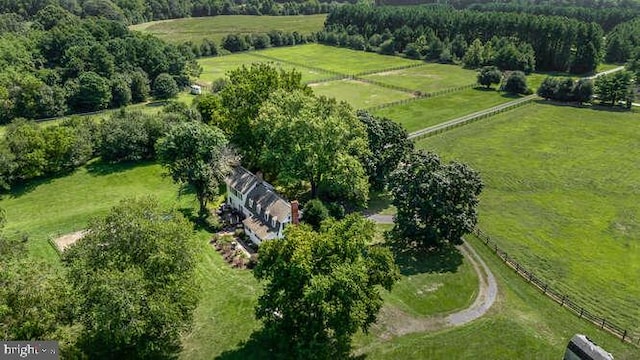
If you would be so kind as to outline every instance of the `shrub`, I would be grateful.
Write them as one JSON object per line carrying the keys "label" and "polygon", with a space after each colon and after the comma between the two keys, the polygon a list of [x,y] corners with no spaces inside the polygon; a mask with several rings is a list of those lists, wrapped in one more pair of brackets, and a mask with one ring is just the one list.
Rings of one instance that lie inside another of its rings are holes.
{"label": "shrub", "polygon": [[319,230],[320,226],[323,221],[329,217],[329,211],[322,202],[318,199],[315,199],[308,201],[304,208],[304,212],[303,221],[312,226],[315,230]]}
{"label": "shrub", "polygon": [[160,73],[154,81],[153,88],[154,96],[158,99],[167,99],[171,98],[176,97],[179,92],[179,89],[175,80],[170,74],[166,73]]}

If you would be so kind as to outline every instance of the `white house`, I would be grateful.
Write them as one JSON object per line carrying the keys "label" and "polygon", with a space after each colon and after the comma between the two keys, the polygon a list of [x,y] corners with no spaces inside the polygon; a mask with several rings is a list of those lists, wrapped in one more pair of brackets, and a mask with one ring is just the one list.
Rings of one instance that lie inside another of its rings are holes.
{"label": "white house", "polygon": [[263,180],[261,174],[255,175],[239,165],[225,179],[227,187],[227,204],[242,213],[245,218],[243,222],[245,232],[254,243],[258,245],[263,241],[283,237],[283,232],[286,226],[291,223],[298,224],[299,210],[297,201],[289,202],[276,193],[273,186]]}

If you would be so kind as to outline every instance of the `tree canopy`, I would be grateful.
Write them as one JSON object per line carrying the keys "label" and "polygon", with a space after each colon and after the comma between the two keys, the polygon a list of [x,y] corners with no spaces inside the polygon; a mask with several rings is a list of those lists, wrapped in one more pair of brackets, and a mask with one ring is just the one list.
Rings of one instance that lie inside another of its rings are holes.
{"label": "tree canopy", "polygon": [[163,210],[153,198],[125,199],[105,216],[91,222],[84,236],[64,252],[63,259],[68,271],[68,279],[78,298],[78,316],[75,320],[83,326],[78,347],[90,358],[126,358],[159,359],[176,357],[180,349],[180,334],[190,327],[193,312],[197,304],[197,287],[195,281],[196,250],[191,224],[176,210]]}
{"label": "tree canopy", "polygon": [[300,90],[309,95],[313,93],[311,89],[301,82],[301,74],[294,70],[288,71],[276,69],[272,64],[254,63],[248,67],[244,65],[228,73],[229,81],[218,94],[205,96],[198,102],[197,107],[202,115],[203,121],[219,127],[226,135],[242,156],[244,165],[249,168],[255,168],[260,155],[262,140],[257,134],[256,129],[258,124],[257,119],[259,110],[263,103],[275,92],[280,89],[290,92],[296,90]]}
{"label": "tree canopy", "polygon": [[311,189],[311,197],[316,197],[321,194],[326,198],[347,200],[363,206],[368,198],[368,188],[367,175],[361,162],[368,154],[368,145],[365,126],[358,120],[354,112],[348,104],[331,99],[311,96],[302,91],[288,92],[281,90],[275,92],[261,108],[257,121],[256,136],[262,140],[261,155],[258,163],[260,168],[277,179],[277,183],[293,189],[301,182],[307,182]]}
{"label": "tree canopy", "polygon": [[477,212],[478,198],[483,187],[479,174],[467,165],[455,161],[444,165],[436,154],[421,152],[414,152],[401,163],[391,177],[391,186],[393,197],[393,203],[397,208],[394,231],[401,239],[423,248],[443,245],[448,243],[457,244],[461,243],[463,235],[472,231],[477,222]]}
{"label": "tree canopy", "polygon": [[366,246],[373,240],[374,224],[359,215],[353,214],[340,221],[331,221],[325,224],[321,232],[315,232],[305,225],[291,226],[286,229],[284,239],[264,242],[259,249],[259,261],[254,271],[255,277],[264,283],[264,291],[257,302],[256,317],[264,322],[265,331],[272,340],[277,353],[283,358],[309,358],[320,359],[343,358],[349,354],[351,339],[358,329],[365,331],[375,322],[377,314],[383,303],[380,293],[381,288],[390,289],[398,277],[398,269],[389,250],[385,248]]}
{"label": "tree canopy", "polygon": [[187,184],[194,189],[200,208],[200,214],[205,214],[207,210],[206,206],[209,199],[218,194],[219,185],[224,181],[224,177],[231,171],[231,167],[237,160],[227,145],[228,141],[220,129],[198,122],[184,122],[173,126],[165,136],[159,140],[156,146],[158,158],[174,181]]}

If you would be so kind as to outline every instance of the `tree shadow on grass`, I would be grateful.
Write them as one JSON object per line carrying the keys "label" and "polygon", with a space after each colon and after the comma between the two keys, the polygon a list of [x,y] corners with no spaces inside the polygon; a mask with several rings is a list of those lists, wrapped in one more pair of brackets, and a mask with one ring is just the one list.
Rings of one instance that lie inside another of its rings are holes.
{"label": "tree shadow on grass", "polygon": [[[249,339],[238,344],[235,349],[225,351],[214,359],[219,360],[254,360],[281,359],[283,360],[292,358],[290,353],[279,353],[274,345],[274,340],[266,334],[264,329],[254,331]],[[366,354],[360,354],[362,355],[342,357],[340,359],[353,360],[366,360]]]}
{"label": "tree shadow on grass", "polygon": [[391,240],[389,247],[393,253],[401,274],[405,276],[426,273],[455,273],[462,264],[463,256],[455,246],[447,244],[437,248],[425,249],[418,248],[408,245],[407,242],[400,240]]}
{"label": "tree shadow on grass", "polygon": [[102,161],[95,161],[86,165],[88,173],[94,176],[103,176],[122,172],[130,170],[137,167],[150,166],[156,164],[152,161],[130,161],[115,163],[110,163]]}
{"label": "tree shadow on grass", "polygon": [[392,205],[392,201],[393,197],[389,192],[384,192],[376,191],[372,193],[371,192],[369,201],[368,206],[363,212],[368,215],[375,214],[379,213],[388,208]]}
{"label": "tree shadow on grass", "polygon": [[[57,176],[52,176],[44,178],[39,178],[28,180],[23,183],[19,183],[12,185],[10,190],[5,194],[12,198],[18,198],[31,192],[38,188],[39,186],[44,185],[50,183],[55,179],[65,175],[59,175]],[[2,197],[0,195],[0,200]]]}

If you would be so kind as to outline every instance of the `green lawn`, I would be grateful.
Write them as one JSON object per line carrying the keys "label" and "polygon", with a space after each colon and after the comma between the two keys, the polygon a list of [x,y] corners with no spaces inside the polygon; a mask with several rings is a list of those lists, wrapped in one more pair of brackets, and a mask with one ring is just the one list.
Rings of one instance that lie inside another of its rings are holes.
{"label": "green lawn", "polygon": [[278,48],[274,48],[258,51],[257,54],[271,57],[280,60],[287,61],[302,65],[318,68],[343,74],[351,75],[371,71],[381,71],[395,67],[404,66],[422,63],[417,60],[411,60],[395,56],[386,56],[373,53],[317,44],[307,44],[301,46]]}
{"label": "green lawn", "polygon": [[514,110],[483,121],[419,141],[416,147],[435,151],[447,159],[455,159],[468,163],[480,172],[486,185],[480,203],[479,227],[490,235],[513,257],[558,289],[569,294],[574,301],[632,331],[635,337],[640,336],[640,281],[640,209],[638,180],[640,176],[637,147],[640,140],[640,112],[609,111],[602,108],[578,108],[545,104],[540,104]]}
{"label": "green lawn", "polygon": [[456,65],[449,65],[433,63],[429,63],[419,67],[388,71],[364,76],[365,78],[392,85],[419,91],[424,92],[432,92],[443,89],[457,87],[476,83],[476,71],[465,69]]}
{"label": "green lawn", "polygon": [[107,213],[109,209],[124,198],[152,194],[164,204],[184,207],[197,205],[194,196],[177,197],[177,188],[168,177],[163,177],[161,167],[153,163],[135,164],[105,165],[95,162],[79,169],[69,176],[30,182],[27,186],[18,187],[9,194],[3,196],[0,202],[0,206],[7,211],[7,225],[5,230],[9,233],[19,232],[29,236],[29,248],[36,256],[57,261],[57,255],[47,241],[49,237],[54,237],[84,228],[90,218]]}
{"label": "green lawn", "polygon": [[410,132],[431,126],[507,102],[511,101],[517,98],[494,90],[474,89],[468,89],[448,94],[419,100],[374,111],[375,115],[386,117],[398,122]]}
{"label": "green lawn", "polygon": [[389,339],[381,339],[382,335],[373,331],[367,336],[361,335],[357,337],[356,344],[359,348],[358,352],[366,354],[366,359],[489,359],[499,360],[526,359],[561,359],[568,341],[576,333],[585,334],[614,355],[616,360],[639,359],[640,353],[637,348],[621,343],[619,339],[613,337],[574,315],[540,293],[504,265],[482,243],[470,237],[470,242],[492,270],[498,283],[499,294],[496,302],[485,316],[466,325],[433,333],[416,333]]}
{"label": "green lawn", "polygon": [[363,109],[382,104],[388,103],[413,97],[410,93],[403,92],[389,89],[360,81],[343,79],[345,80],[338,80],[313,84],[312,88],[315,94],[334,98],[345,101],[357,109]]}
{"label": "green lawn", "polygon": [[331,74],[298,66],[294,66],[278,62],[268,60],[262,57],[255,56],[250,52],[238,53],[225,56],[201,58],[197,62],[202,66],[203,71],[199,78],[199,82],[209,86],[215,79],[224,78],[227,72],[235,69],[243,65],[248,66],[253,63],[269,63],[280,69],[290,70],[294,68],[301,73],[303,82],[310,82],[328,78],[333,76]]}
{"label": "green lawn", "polygon": [[156,21],[129,26],[130,29],[151,33],[166,41],[173,42],[181,42],[190,41],[198,43],[205,39],[213,40],[216,44],[220,44],[223,37],[231,33],[249,34],[256,33],[266,33],[272,30],[280,30],[284,32],[291,32],[296,31],[302,34],[309,34],[322,30],[326,14],[317,15],[281,16],[225,15],[210,17],[199,17]]}

